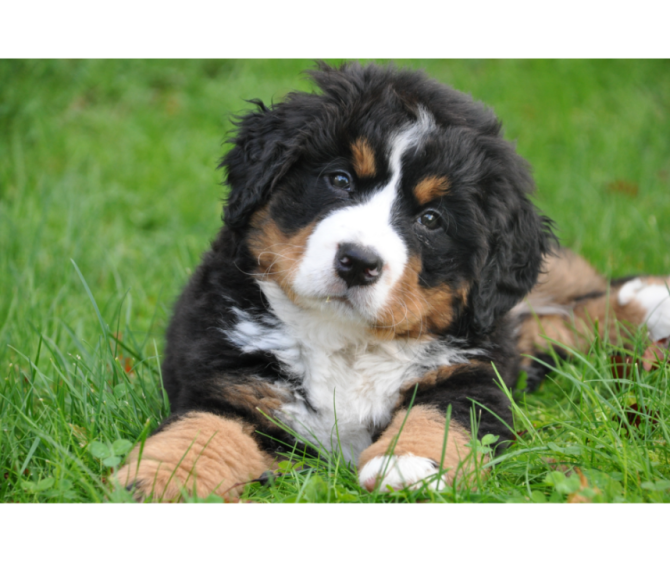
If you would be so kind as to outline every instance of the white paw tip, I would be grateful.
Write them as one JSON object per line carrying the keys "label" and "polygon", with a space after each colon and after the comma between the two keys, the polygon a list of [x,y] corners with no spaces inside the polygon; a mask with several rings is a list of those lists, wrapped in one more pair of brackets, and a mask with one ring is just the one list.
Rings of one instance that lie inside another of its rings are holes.
{"label": "white paw tip", "polygon": [[[377,485],[380,491],[387,491],[389,487],[395,490],[406,488],[416,489],[424,485],[424,480],[438,473],[440,467],[431,459],[408,454],[399,456],[378,456],[369,461],[362,469],[359,474],[359,483],[369,491],[373,491]],[[433,478],[426,483],[428,488],[438,491],[445,487],[445,475],[440,478]]]}
{"label": "white paw tip", "polygon": [[634,301],[646,311],[644,320],[648,327],[651,339],[655,341],[662,339],[670,335],[670,293],[666,285],[647,281],[638,278],[628,282],[621,287],[618,297],[619,303],[623,306]]}
{"label": "white paw tip", "polygon": [[629,304],[639,291],[644,287],[644,282],[639,278],[637,278],[632,280],[625,283],[620,289],[618,295],[618,300],[620,305],[623,306]]}

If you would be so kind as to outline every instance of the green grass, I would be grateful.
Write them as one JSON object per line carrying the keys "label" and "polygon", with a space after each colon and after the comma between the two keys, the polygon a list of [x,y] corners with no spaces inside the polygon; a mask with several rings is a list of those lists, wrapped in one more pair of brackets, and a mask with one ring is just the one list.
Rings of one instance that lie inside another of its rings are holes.
{"label": "green grass", "polygon": [[[231,114],[246,110],[245,99],[278,100],[291,89],[311,87],[300,73],[311,61],[0,61],[0,502],[78,502],[129,501],[126,492],[111,492],[106,479],[130,446],[154,429],[169,410],[160,385],[160,359],[170,306],[220,225],[222,189],[217,168]],[[670,63],[666,61],[442,61],[406,61],[492,105],[504,122],[507,137],[518,142],[518,151],[532,163],[538,186],[537,204],[557,222],[562,241],[583,254],[603,272],[615,276],[633,272],[670,273]],[[260,502],[401,502],[423,500],[453,502],[568,501],[584,481],[568,468],[577,467],[588,484],[580,494],[594,501],[670,501],[668,367],[637,372],[623,384],[614,383],[607,360],[613,348],[596,341],[590,353],[562,364],[534,395],[516,394],[516,429],[522,433],[515,445],[492,463],[490,477],[469,488],[447,490],[441,494],[423,491],[368,494],[357,486],[355,472],[336,456],[287,461],[272,485],[249,484],[242,498]],[[645,407],[638,426],[627,421],[633,403]],[[638,333],[635,352],[644,350]]]}

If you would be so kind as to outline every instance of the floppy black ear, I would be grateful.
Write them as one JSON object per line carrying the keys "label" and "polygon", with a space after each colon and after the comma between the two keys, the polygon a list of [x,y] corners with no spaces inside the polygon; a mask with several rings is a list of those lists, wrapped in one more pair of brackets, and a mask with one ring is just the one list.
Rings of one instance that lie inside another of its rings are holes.
{"label": "floppy black ear", "polygon": [[229,192],[223,218],[226,225],[234,229],[247,225],[252,213],[267,201],[273,188],[299,156],[300,143],[295,124],[291,126],[288,121],[285,109],[282,104],[274,108],[268,108],[259,100],[252,100],[258,107],[257,111],[246,114],[236,121],[237,129],[235,137],[230,141],[234,146],[221,161],[220,166],[226,169],[226,182],[229,188]]}
{"label": "floppy black ear", "polygon": [[475,328],[484,332],[491,330],[495,323],[526,295],[536,283],[543,261],[543,256],[552,251],[558,241],[552,231],[552,221],[539,213],[528,197],[534,186],[533,182],[524,160],[514,152],[512,146],[500,147],[505,154],[504,163],[487,191],[484,213],[490,229],[488,233],[488,251],[471,294],[471,305],[474,315]]}

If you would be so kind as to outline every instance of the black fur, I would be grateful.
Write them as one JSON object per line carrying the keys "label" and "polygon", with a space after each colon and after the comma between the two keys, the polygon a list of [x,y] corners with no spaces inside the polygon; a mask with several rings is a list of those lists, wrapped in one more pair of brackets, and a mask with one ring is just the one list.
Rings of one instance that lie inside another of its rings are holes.
{"label": "black fur", "polygon": [[[402,188],[405,194],[394,210],[395,226],[412,254],[421,257],[420,283],[424,287],[469,285],[467,302],[455,303],[453,322],[433,337],[467,348],[485,349],[487,354],[476,358],[483,364],[493,361],[507,384],[513,384],[518,370],[518,358],[507,313],[535,285],[544,253],[549,252],[554,241],[550,221],[539,214],[528,197],[534,185],[526,163],[501,135],[501,125],[491,110],[463,94],[434,81],[419,72],[353,64],[336,69],[323,65],[311,74],[321,93],[292,93],[282,102],[269,108],[255,100],[256,110],[239,118],[230,150],[222,161],[229,189],[223,228],[177,302],[167,336],[163,376],[173,413],[179,415],[197,409],[250,422],[265,436],[257,436],[262,448],[271,451],[281,450],[277,440],[291,444],[289,436],[255,410],[231,398],[230,386],[288,381],[281,363],[272,352],[242,353],[220,330],[233,327],[233,307],[245,311],[260,322],[269,315],[268,304],[253,280],[259,266],[248,245],[252,215],[268,205],[271,216],[287,236],[336,209],[362,201],[390,177],[390,171],[381,157],[375,178],[354,178],[355,189],[345,195],[328,185],[329,174],[350,166],[352,141],[365,136],[376,155],[383,154],[387,135],[417,117],[419,105],[428,109],[439,128],[404,169]],[[432,404],[444,411],[451,404],[452,417],[468,428],[473,401],[485,406],[477,409],[480,435],[491,432],[509,439],[511,420],[508,404],[491,368],[465,366],[462,372],[433,387],[418,390],[413,402]],[[447,175],[451,188],[436,206],[445,221],[439,233],[417,229],[415,217],[420,210],[411,196],[411,189],[421,177],[432,174]],[[308,399],[308,392],[294,381],[294,390]]]}

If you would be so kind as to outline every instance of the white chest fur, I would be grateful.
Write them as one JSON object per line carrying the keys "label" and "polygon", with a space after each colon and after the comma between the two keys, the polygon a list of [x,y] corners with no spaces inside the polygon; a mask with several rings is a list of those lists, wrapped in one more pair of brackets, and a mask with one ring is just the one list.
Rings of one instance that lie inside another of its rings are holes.
{"label": "white chest fur", "polygon": [[341,446],[344,457],[348,460],[356,460],[358,456],[371,442],[371,435],[376,427],[382,427],[388,424],[402,384],[418,375],[414,360],[419,353],[418,344],[411,345],[393,342],[371,343],[348,346],[334,351],[315,347],[303,340],[301,344],[301,383],[309,402],[297,401],[286,405],[283,409],[283,417],[298,433],[329,450],[334,450]]}
{"label": "white chest fur", "polygon": [[334,311],[329,302],[322,308],[305,309],[292,303],[273,282],[259,282],[277,318],[253,319],[244,311],[234,309],[239,319],[234,329],[224,332],[244,353],[261,350],[273,353],[283,365],[283,370],[294,387],[299,387],[307,400],[296,391],[295,400],[284,405],[278,417],[307,441],[332,451],[341,448],[344,457],[355,462],[362,451],[371,444],[372,431],[388,424],[402,385],[435,367],[465,361],[463,350],[429,341],[403,340],[382,341],[373,339],[363,322]]}

